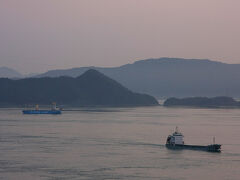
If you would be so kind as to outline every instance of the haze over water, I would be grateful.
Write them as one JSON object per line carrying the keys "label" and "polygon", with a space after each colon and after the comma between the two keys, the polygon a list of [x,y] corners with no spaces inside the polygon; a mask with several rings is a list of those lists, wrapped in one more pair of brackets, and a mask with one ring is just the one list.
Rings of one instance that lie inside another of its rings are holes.
{"label": "haze over water", "polygon": [[[81,111],[69,112],[65,112],[61,115],[22,115],[20,109],[0,109],[0,179],[23,179],[27,180],[38,179],[44,180],[63,179],[150,179],[175,180],[211,180],[215,179],[222,180],[237,180],[240,176],[239,168],[240,162],[240,136],[239,131],[240,123],[239,119],[240,115],[239,109],[205,109],[165,108],[161,106],[157,107],[123,108],[85,109]],[[212,153],[200,151],[181,150],[177,151],[166,149],[164,145],[167,137],[174,129],[177,125],[185,136],[185,144],[208,144],[212,143],[212,137],[216,136],[216,143],[222,144],[222,153]]]}

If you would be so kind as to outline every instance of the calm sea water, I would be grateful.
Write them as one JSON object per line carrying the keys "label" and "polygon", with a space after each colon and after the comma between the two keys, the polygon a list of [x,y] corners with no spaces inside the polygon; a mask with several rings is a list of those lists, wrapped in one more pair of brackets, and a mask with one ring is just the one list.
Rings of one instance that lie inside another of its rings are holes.
{"label": "calm sea water", "polygon": [[[77,180],[82,179],[86,180],[91,179],[101,180],[120,179],[135,180],[150,179],[173,180],[240,180],[240,109],[197,109],[175,108],[153,107],[144,107],[142,108],[128,108],[82,109],[81,111],[65,112],[61,115],[22,115],[20,109],[0,109],[0,179],[13,180],[17,179],[20,180],[61,180],[70,179]],[[185,144],[211,144],[214,135],[216,138],[216,143],[222,144],[222,153],[212,153],[200,151],[182,150],[167,150],[164,145],[167,137],[175,128],[176,125],[185,134]]]}

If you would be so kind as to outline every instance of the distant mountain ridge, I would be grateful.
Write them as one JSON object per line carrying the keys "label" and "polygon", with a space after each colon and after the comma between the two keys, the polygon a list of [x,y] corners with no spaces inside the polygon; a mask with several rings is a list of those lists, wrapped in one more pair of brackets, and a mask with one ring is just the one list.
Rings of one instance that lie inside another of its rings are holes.
{"label": "distant mountain ridge", "polygon": [[23,76],[22,74],[13,69],[6,67],[0,67],[0,78],[22,78]]}
{"label": "distant mountain ridge", "polygon": [[62,70],[52,70],[38,76],[36,77],[52,77],[67,76],[76,77],[80,75],[88,69],[92,68],[97,70],[119,82],[128,88],[134,91],[150,94],[158,98],[171,97],[205,96],[215,97],[216,96],[225,96],[240,97],[240,64],[229,64],[203,59],[193,59],[171,58],[161,58],[157,59],[150,59],[137,61],[132,64],[128,64],[118,67],[109,68],[97,67],[84,67]]}
{"label": "distant mountain ridge", "polygon": [[165,101],[163,105],[169,107],[183,106],[190,107],[215,107],[213,108],[220,107],[240,107],[240,102],[237,101],[230,97],[226,97],[222,96],[224,97],[215,97],[211,98],[203,97],[197,97],[179,98],[169,98]]}
{"label": "distant mountain ridge", "polygon": [[5,78],[0,78],[0,106],[22,106],[25,104],[38,104],[47,105],[56,102],[61,105],[76,106],[143,106],[158,105],[158,103],[154,97],[144,94],[135,93],[129,90],[114,80],[111,79],[99,72],[91,69],[86,72],[80,76],[74,78],[70,77],[66,77],[48,78],[50,77],[42,78],[29,78],[18,80],[13,80]]}

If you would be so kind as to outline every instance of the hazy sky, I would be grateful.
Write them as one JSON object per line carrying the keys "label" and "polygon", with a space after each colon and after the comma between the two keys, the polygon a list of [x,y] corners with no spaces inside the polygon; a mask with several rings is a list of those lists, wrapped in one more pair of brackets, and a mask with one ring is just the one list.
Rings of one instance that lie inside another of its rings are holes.
{"label": "hazy sky", "polygon": [[229,63],[240,63],[240,0],[0,0],[0,66],[7,66],[15,69],[23,73],[36,72],[43,72],[50,69],[75,67],[84,66],[116,66],[133,62],[140,59],[164,57],[205,58],[216,60]]}

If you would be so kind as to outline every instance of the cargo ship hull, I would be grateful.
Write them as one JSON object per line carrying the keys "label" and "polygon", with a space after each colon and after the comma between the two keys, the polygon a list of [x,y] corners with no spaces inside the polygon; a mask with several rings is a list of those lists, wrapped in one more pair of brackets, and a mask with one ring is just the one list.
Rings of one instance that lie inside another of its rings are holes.
{"label": "cargo ship hull", "polygon": [[23,114],[61,114],[61,111],[59,110],[23,110],[23,112],[22,110]]}
{"label": "cargo ship hull", "polygon": [[174,144],[176,145],[170,144],[166,144],[166,147],[170,149],[180,149],[178,150],[184,149],[195,150],[199,150],[211,152],[221,152],[221,145],[219,144],[213,144],[205,146],[199,145],[190,145]]}

